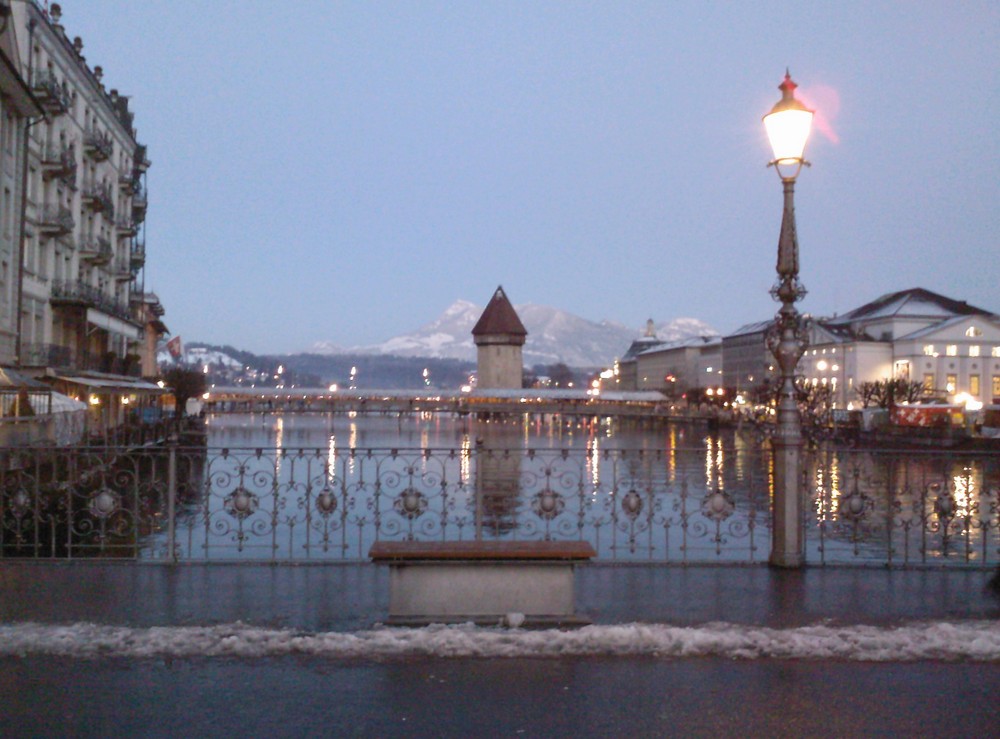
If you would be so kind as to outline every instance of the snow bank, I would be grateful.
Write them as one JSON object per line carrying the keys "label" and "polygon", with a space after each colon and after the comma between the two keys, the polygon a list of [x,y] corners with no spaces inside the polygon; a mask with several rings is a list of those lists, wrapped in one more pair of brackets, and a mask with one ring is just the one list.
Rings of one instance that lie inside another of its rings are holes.
{"label": "snow bank", "polygon": [[692,627],[649,624],[596,625],[573,630],[528,630],[436,625],[423,628],[375,628],[369,631],[316,633],[259,627],[240,623],[212,626],[135,628],[84,623],[65,625],[22,623],[0,625],[0,656],[55,655],[85,658],[114,657],[242,657],[249,658],[300,655],[349,660],[377,660],[422,657],[459,658],[634,656],[669,658],[708,656],[741,659],[827,659],[869,661],[961,660],[1000,662],[1000,621],[922,622],[898,627],[822,625],[777,629],[721,623]]}

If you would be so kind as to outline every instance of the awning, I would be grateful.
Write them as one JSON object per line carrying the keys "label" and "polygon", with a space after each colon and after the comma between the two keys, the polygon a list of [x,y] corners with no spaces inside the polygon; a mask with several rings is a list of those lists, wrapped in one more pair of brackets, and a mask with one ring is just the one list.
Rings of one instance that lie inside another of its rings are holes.
{"label": "awning", "polygon": [[129,339],[138,341],[141,337],[141,331],[138,327],[120,319],[98,310],[88,308],[86,317],[88,323],[113,333],[119,334]]}
{"label": "awning", "polygon": [[89,377],[85,376],[56,376],[55,379],[60,381],[78,385],[88,388],[92,392],[99,393],[104,392],[109,393],[113,392],[143,394],[162,394],[167,391],[155,384],[138,379],[121,376]]}

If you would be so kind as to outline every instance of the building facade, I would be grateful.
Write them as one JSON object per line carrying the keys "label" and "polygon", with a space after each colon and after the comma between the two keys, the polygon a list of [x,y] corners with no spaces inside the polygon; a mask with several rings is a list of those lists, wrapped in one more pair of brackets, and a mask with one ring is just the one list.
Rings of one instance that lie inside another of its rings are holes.
{"label": "building facade", "polygon": [[[988,311],[919,287],[884,295],[841,316],[811,320],[807,323],[808,347],[799,362],[796,373],[808,384],[830,388],[834,408],[849,408],[859,403],[858,387],[861,383],[896,378],[922,383],[927,396],[987,403],[1000,398],[1000,317]],[[722,340],[722,361],[726,387],[741,393],[758,388],[775,375],[773,358],[765,343],[771,320],[746,325]]]}
{"label": "building facade", "polygon": [[697,336],[663,343],[638,353],[636,357],[637,389],[662,391],[670,397],[676,397],[692,389],[716,388],[722,385],[723,379],[721,338],[716,336]]}
{"label": "building facade", "polygon": [[0,1],[0,365],[13,366],[17,360],[19,284],[19,266],[21,262],[21,215],[23,211],[26,186],[26,153],[29,122],[42,116],[44,112],[32,93],[20,70],[17,39],[10,5]]}
{"label": "building facade", "polygon": [[138,143],[128,98],[104,87],[102,67],[88,65],[80,37],[70,38],[62,24],[61,6],[53,3],[48,10],[32,0],[9,0],[12,12],[10,22],[15,35],[18,70],[45,114],[30,121],[22,155],[25,195],[19,229],[21,258],[11,279],[18,285],[14,317],[5,324],[15,335],[13,363],[36,373],[64,374],[67,369],[136,376],[142,371],[140,358],[144,337],[144,284],[145,242],[143,226],[147,206],[145,174],[149,164],[145,147]]}

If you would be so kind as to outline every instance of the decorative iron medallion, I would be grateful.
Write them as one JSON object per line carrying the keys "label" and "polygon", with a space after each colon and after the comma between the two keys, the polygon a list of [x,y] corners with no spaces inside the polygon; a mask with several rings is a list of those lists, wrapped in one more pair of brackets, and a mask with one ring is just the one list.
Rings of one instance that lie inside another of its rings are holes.
{"label": "decorative iron medallion", "polygon": [[414,520],[424,513],[428,506],[428,501],[426,496],[422,493],[412,488],[407,488],[396,497],[393,504],[395,511],[409,520]]}
{"label": "decorative iron medallion", "polygon": [[259,505],[259,497],[247,490],[242,485],[237,488],[224,499],[225,508],[229,514],[241,521],[252,515],[257,509]]}
{"label": "decorative iron medallion", "polygon": [[632,489],[621,498],[621,506],[622,510],[629,519],[633,522],[640,514],[643,507],[643,501],[640,495],[633,489]]}
{"label": "decorative iron medallion", "polygon": [[562,495],[547,488],[536,494],[532,499],[531,504],[532,511],[541,518],[545,520],[550,521],[560,514],[565,509],[565,501]]}
{"label": "decorative iron medallion", "polygon": [[330,516],[337,509],[337,499],[333,492],[328,488],[324,488],[316,497],[315,504],[317,511],[325,518]]}
{"label": "decorative iron medallion", "polygon": [[115,492],[107,488],[102,488],[94,494],[91,498],[89,506],[90,513],[97,518],[106,519],[115,513],[120,506],[120,496]]}
{"label": "decorative iron medallion", "polygon": [[22,488],[19,488],[11,497],[9,501],[9,509],[15,518],[21,519],[32,508],[32,499],[30,494]]}
{"label": "decorative iron medallion", "polygon": [[729,493],[722,490],[716,489],[706,495],[702,502],[701,511],[704,516],[717,523],[724,521],[732,515],[735,509],[735,501]]}
{"label": "decorative iron medallion", "polygon": [[859,490],[855,490],[840,498],[838,505],[838,515],[843,519],[853,522],[857,522],[865,517],[871,505],[869,497]]}

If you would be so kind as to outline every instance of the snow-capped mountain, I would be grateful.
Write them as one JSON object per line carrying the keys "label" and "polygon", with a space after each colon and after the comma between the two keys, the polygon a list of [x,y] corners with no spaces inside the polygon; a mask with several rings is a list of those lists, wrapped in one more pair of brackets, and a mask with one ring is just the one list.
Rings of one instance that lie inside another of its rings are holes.
{"label": "snow-capped mountain", "polygon": [[211,367],[222,367],[230,369],[242,369],[242,363],[228,354],[220,351],[198,346],[184,346],[181,356],[175,360],[165,348],[160,349],[157,354],[157,362],[162,367],[168,367],[174,364],[203,367],[207,365]]}
{"label": "snow-capped mountain", "polygon": [[[524,364],[529,365],[562,362],[574,367],[593,367],[606,365],[624,353],[634,339],[644,334],[646,329],[634,329],[612,321],[594,322],[555,308],[531,304],[522,304],[514,307],[528,331],[524,352]],[[327,342],[317,342],[309,351],[321,354],[336,354],[344,352],[451,358],[475,361],[477,351],[470,332],[484,308],[465,300],[458,300],[446,309],[438,318],[409,334],[394,337],[380,344],[343,350]],[[718,334],[713,328],[698,319],[679,318],[656,326],[657,339],[671,341],[692,336]]]}

